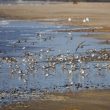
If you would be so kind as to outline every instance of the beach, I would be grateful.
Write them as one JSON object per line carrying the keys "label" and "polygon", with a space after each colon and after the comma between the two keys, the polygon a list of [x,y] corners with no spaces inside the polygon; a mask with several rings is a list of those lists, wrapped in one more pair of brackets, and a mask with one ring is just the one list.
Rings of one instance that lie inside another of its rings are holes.
{"label": "beach", "polygon": [[[96,34],[87,34],[89,33],[83,34],[78,40],[77,38],[78,42],[82,37],[83,36],[86,38],[92,37],[93,38],[99,39],[106,43],[107,47],[109,46],[109,42],[110,38],[109,34],[105,34],[110,32],[110,3],[84,3],[80,2],[77,4],[73,4],[72,2],[66,3],[67,2],[63,2],[59,3],[54,3],[47,4],[49,3],[33,4],[0,4],[0,19],[3,20],[15,20],[14,22],[15,24],[16,20],[33,21],[37,21],[41,23],[45,23],[57,26],[76,26],[84,27],[84,28],[73,30],[70,28],[67,30],[63,30],[58,28],[54,28],[57,29],[51,32],[67,32],[69,33],[63,34],[60,33],[58,37],[56,33],[53,33],[56,34],[52,37],[53,34],[50,33],[49,35],[44,33],[40,33],[40,31],[36,32],[41,24],[37,24],[33,27],[34,23],[36,22],[33,22],[31,28],[24,29],[26,33],[21,33],[19,36],[21,35],[21,39],[16,40],[16,44],[14,46],[13,41],[12,43],[14,48],[18,47],[16,45],[20,47],[23,52],[27,49],[29,45],[33,46],[35,48],[39,49],[41,53],[45,52],[48,56],[49,52],[53,51],[50,47],[46,49],[47,48],[42,49],[41,47],[44,47],[52,45],[51,47],[53,47],[52,43],[54,38],[60,38],[62,36],[64,37],[63,40],[66,39],[70,42],[70,41],[74,40],[74,36],[78,38],[78,34],[79,33],[75,34],[71,32],[105,32],[104,34],[100,33]],[[7,105],[9,104],[4,104],[4,106],[1,106],[0,110],[109,110],[110,108],[110,90],[105,88],[106,89],[98,89],[96,88],[100,85],[98,84],[93,83],[92,88],[91,90],[91,85],[88,91],[88,89],[89,85],[85,86],[86,90],[80,90],[76,92],[71,91],[63,92],[53,92],[45,93],[38,99],[30,100],[22,102],[17,102]],[[93,50],[93,54],[90,53],[91,58],[94,58],[95,54],[97,57],[102,51],[103,55],[109,55],[109,51],[103,50],[103,48],[99,51]],[[37,64],[39,60],[34,60],[37,58],[32,54],[28,53],[23,56],[27,55],[26,56],[26,58],[30,57],[29,58],[32,64],[34,64],[30,66],[34,67],[33,65]],[[18,28],[19,30],[15,30],[15,32],[12,31],[14,30],[9,31],[9,33],[13,33],[17,32],[23,32],[19,28],[24,28],[23,27],[19,27],[19,23],[23,24],[23,23],[19,21],[18,21],[15,27],[14,27],[12,23],[13,29],[18,26]],[[110,70],[110,65],[108,58],[104,61],[108,63],[104,66],[104,70],[107,70],[106,71],[107,76]],[[99,73],[100,72],[104,65],[100,64],[98,69],[97,63],[92,65],[92,67],[98,70],[100,68]],[[10,57],[6,59],[7,58],[1,57],[1,61],[10,63],[12,59]],[[39,30],[45,31],[47,28],[47,33],[49,29],[50,31],[50,27],[43,25],[41,29]],[[67,58],[64,62],[60,61],[60,57],[62,58],[62,55],[58,54],[56,58],[61,64],[66,62]],[[61,39],[56,40],[55,46],[59,46],[58,41],[62,40],[63,39]],[[47,70],[48,66],[42,66],[42,70]],[[82,21],[86,18],[90,18],[88,22],[84,22]],[[32,30],[36,29],[34,35],[33,34],[33,31],[28,34],[28,31]],[[18,69],[19,69],[23,68],[20,64],[21,68],[13,67],[18,73]],[[47,45],[45,46],[46,45],[41,46],[40,41]],[[76,61],[81,64],[83,63],[78,60],[76,57]],[[71,66],[70,58],[69,60],[69,64],[67,61],[67,67],[70,63]],[[24,63],[26,59],[22,59],[20,60]],[[83,38],[81,43],[85,43],[84,38]],[[28,24],[24,23],[25,27],[31,24]],[[9,35],[7,34],[3,29],[4,34],[3,35]],[[49,74],[43,74],[47,78]],[[93,63],[94,63],[95,60],[89,60]],[[48,41],[51,41],[50,45],[48,45]],[[68,47],[70,47],[70,43],[67,43]],[[28,41],[27,36],[31,37]],[[19,74],[22,74],[22,71],[19,71]],[[19,60],[16,60],[13,64],[17,62]],[[22,40],[23,35],[25,39]],[[44,38],[40,39],[42,35]],[[66,43],[62,45],[62,49],[63,47]],[[107,82],[108,86],[108,89],[110,86]],[[23,47],[22,48],[19,46],[23,45]],[[58,80],[60,80],[59,76],[58,75]],[[5,28],[5,25],[1,26]],[[80,51],[83,48],[79,48]],[[85,67],[83,73],[86,70]],[[102,85],[101,88],[103,86],[103,82],[102,81]],[[27,45],[25,45],[29,43],[31,44]],[[86,46],[92,46],[90,45],[86,44],[88,45]],[[103,76],[101,77],[103,81]],[[32,35],[34,36],[32,38],[31,35]],[[102,74],[97,74],[100,75],[104,75]],[[66,89],[67,84],[66,86],[64,86]],[[43,42],[47,42],[47,44],[45,43]],[[72,44],[71,48],[73,48]],[[76,63],[76,67],[77,69],[77,65]],[[95,41],[91,42],[94,43]],[[63,57],[66,58],[64,55]],[[57,65],[56,61],[55,64]],[[91,71],[88,72],[92,73]],[[11,27],[11,25],[8,26]],[[55,59],[55,57],[52,58]],[[10,34],[13,35],[15,34]],[[8,38],[7,36],[5,37]],[[34,40],[32,39],[35,38]],[[67,39],[70,38],[69,40]],[[68,53],[67,56],[69,55]],[[50,76],[52,75],[51,73]],[[46,62],[47,60],[44,63]]]}
{"label": "beach", "polygon": [[76,93],[69,92],[65,93],[53,93],[45,94],[45,96],[41,99],[43,100],[37,100],[25,102],[23,104],[23,102],[10,105],[9,105],[5,107],[1,108],[1,110],[20,110],[18,109],[23,110],[52,110],[50,109],[57,110],[89,110],[87,109],[92,110],[109,110],[110,106],[109,101],[110,103],[110,91],[108,90],[90,90],[86,91],[83,91]]}
{"label": "beach", "polygon": [[[14,4],[10,5],[4,4],[5,5],[0,5],[0,16],[1,18],[10,19],[31,20],[43,21],[45,22],[57,24],[66,25],[82,26],[86,26],[99,27],[98,31],[110,32],[110,19],[109,21],[110,15],[110,3],[82,3],[74,4],[70,2],[71,3],[67,3],[63,2],[65,3],[46,4],[48,3],[40,4]],[[83,19],[87,17],[90,19],[89,22],[84,23],[83,20]],[[67,18],[71,18],[71,22],[67,20],[69,19]],[[103,28],[100,28],[101,27]]]}

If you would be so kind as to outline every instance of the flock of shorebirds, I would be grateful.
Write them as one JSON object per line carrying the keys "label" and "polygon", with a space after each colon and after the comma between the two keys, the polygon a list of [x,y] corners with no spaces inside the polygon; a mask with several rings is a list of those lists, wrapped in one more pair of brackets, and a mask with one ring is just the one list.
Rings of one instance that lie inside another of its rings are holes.
{"label": "flock of shorebirds", "polygon": [[78,49],[83,47],[85,45],[84,42],[81,42],[76,48],[75,52],[74,54],[69,53],[54,55],[49,55],[52,49],[41,49],[38,53],[32,52],[24,52],[23,56],[21,58],[11,57],[1,57],[0,60],[0,69],[2,69],[2,64],[4,63],[8,65],[9,70],[12,76],[18,74],[19,76],[20,81],[22,79],[26,84],[27,78],[26,80],[27,75],[28,75],[34,72],[35,73],[37,73],[37,71],[42,70],[45,76],[46,77],[47,77],[52,74],[52,70],[54,72],[59,64],[59,66],[61,66],[62,71],[66,71],[67,74],[71,76],[69,80],[71,80],[70,84],[73,84],[72,77],[73,77],[72,75],[75,71],[79,71],[80,75],[83,78],[85,78],[89,73],[86,72],[87,69],[90,69],[90,66],[87,64],[90,62],[98,62],[94,65],[93,66],[94,68],[99,70],[100,72],[102,69],[106,69],[110,70],[110,63],[104,64],[100,64],[100,62],[105,62],[103,61],[109,62],[110,60],[110,50],[105,48],[106,49],[95,50],[97,49],[91,49],[86,51],[82,53],[77,53]]}
{"label": "flock of shorebirds", "polygon": [[[85,23],[90,22],[90,18],[88,17],[86,17],[82,19],[82,22]],[[70,16],[68,19],[68,22],[71,22],[72,20],[72,18]]]}
{"label": "flock of shorebirds", "polygon": [[[41,49],[39,53],[40,54],[38,54],[31,52],[25,52],[23,56],[21,58],[9,57],[4,57],[0,58],[0,69],[1,71],[2,67],[3,64],[8,65],[9,72],[12,77],[17,76],[18,80],[22,81],[24,84],[24,86],[22,87],[13,88],[8,90],[4,90],[0,91],[0,105],[5,105],[8,103],[12,103],[18,101],[28,100],[37,98],[38,99],[44,93],[54,91],[60,91],[64,90],[78,91],[84,89],[93,89],[106,88],[110,88],[110,86],[109,84],[107,85],[103,82],[94,84],[94,83],[89,76],[91,74],[91,69],[94,69],[96,73],[95,74],[99,77],[103,77],[107,74],[103,72],[107,71],[110,72],[110,62],[109,64],[110,58],[110,50],[106,49],[102,49],[98,50],[93,49],[89,50],[82,54],[59,54],[54,56],[50,55],[49,54],[50,50],[48,48],[47,50]],[[30,83],[27,79],[31,76],[29,75],[33,75],[33,77],[36,75],[42,74],[45,78],[45,82],[46,80],[46,79],[54,77],[54,75],[59,74],[61,74],[56,72],[59,66],[63,74],[61,75],[66,75],[67,79],[67,82],[62,85],[53,85],[53,87],[49,87],[43,88],[44,89],[38,87],[34,88],[28,88],[28,84]],[[76,76],[75,75],[79,77],[78,79],[75,79],[79,81],[75,81],[72,79]],[[97,62],[92,64],[92,67],[88,64],[92,62]],[[104,63],[100,64],[100,62],[107,62],[109,63]],[[85,84],[83,84],[85,79],[87,80]],[[42,60],[43,56],[45,58]],[[42,59],[41,57],[42,55]]]}
{"label": "flock of shorebirds", "polygon": [[[5,56],[0,57],[0,70],[1,72],[4,67],[2,66],[5,65],[8,67],[9,72],[12,77],[14,76],[18,76],[18,79],[24,83],[24,84],[28,84],[28,77],[32,74],[34,73],[35,75],[39,74],[39,71],[45,77],[47,78],[52,75],[54,77],[55,74],[59,74],[55,72],[58,68],[59,67],[61,69],[62,73],[65,73],[68,81],[67,80],[67,84],[56,86],[55,86],[51,89],[55,90],[55,89],[64,87],[65,88],[73,87],[74,86],[77,90],[80,88],[87,88],[85,89],[92,88],[96,88],[100,87],[100,84],[95,85],[97,86],[92,85],[93,82],[91,80],[87,80],[87,84],[85,85],[84,86],[82,82],[75,82],[73,79],[74,75],[77,74],[78,74],[81,79],[83,80],[89,76],[89,74],[91,74],[89,70],[93,69],[99,72],[95,73],[99,76],[102,76],[106,73],[101,73],[102,70],[106,70],[110,71],[110,49],[108,48],[103,48],[98,50],[94,49],[90,49],[83,52],[80,52],[78,51],[86,46],[86,44],[84,40],[77,45],[75,50],[73,54],[68,51],[64,54],[60,52],[60,53],[56,55],[52,55],[50,51],[54,51],[50,48],[46,49],[47,48],[41,49],[40,48],[39,52],[36,52],[26,51],[26,47],[24,46],[22,47],[23,53],[23,55],[19,57],[15,57]],[[43,39],[43,41],[45,41],[53,39],[54,37],[50,35],[47,37],[41,33],[37,33],[36,35],[37,40]],[[22,43],[26,43],[29,41],[25,40],[18,40],[12,45],[14,49],[16,46],[22,44]],[[11,91],[13,91],[13,94],[19,93],[19,89],[15,89]],[[87,17],[83,19],[83,22],[89,22],[89,18]],[[92,64],[92,67],[88,64],[92,62],[96,62]],[[34,92],[37,90],[33,89],[29,89],[32,91],[30,92]],[[70,22],[73,20],[70,18],[68,18],[68,21]],[[104,87],[107,85],[102,84],[102,87]],[[106,62],[105,64],[101,63],[99,62]],[[0,96],[0,97],[4,99],[4,96]],[[34,42],[31,44],[33,45],[36,43]],[[71,37],[71,33],[67,33],[70,35]]]}
{"label": "flock of shorebirds", "polygon": [[[37,72],[40,69],[44,71],[46,77],[50,76],[49,75],[49,71],[51,70],[55,70],[57,66],[57,65],[61,65],[61,67],[62,69],[67,71],[68,74],[72,74],[75,71],[79,70],[81,76],[83,77],[87,76],[86,69],[86,68],[89,69],[90,67],[86,65],[88,67],[82,67],[83,62],[84,63],[91,62],[110,61],[110,49],[103,48],[103,49],[98,50],[94,49],[90,49],[82,53],[78,51],[88,45],[84,42],[86,41],[81,41],[77,46],[74,53],[71,53],[67,51],[67,53],[63,54],[61,53],[57,55],[50,55],[51,51],[54,51],[50,48],[46,49],[42,49],[38,52],[30,52],[25,50],[26,48],[24,45],[22,49],[24,51],[23,56],[19,58],[13,57],[0,57],[0,70],[2,67],[2,63],[5,63],[9,65],[9,69],[11,74],[13,75],[16,73],[20,75],[19,79],[23,79],[24,82],[26,82],[25,77],[25,75],[30,73],[33,71]],[[49,35],[45,37],[45,34],[43,33],[37,33],[36,35],[37,40],[43,39],[43,41],[45,41],[53,39],[53,36]],[[24,42],[23,40],[17,40],[16,43],[13,44],[12,47],[16,48],[16,46],[22,44],[22,43],[26,43],[28,42],[25,38]],[[101,69],[103,68],[110,69],[110,64],[108,63],[105,65],[101,67],[100,68],[100,63],[97,63],[95,67],[96,68]],[[89,18],[87,17],[83,19],[87,21],[85,22],[89,22]],[[68,21],[70,21],[73,19],[69,18],[68,17]],[[71,33],[67,33],[69,34],[70,37],[71,35]],[[31,45],[34,45],[34,41],[33,44]],[[71,84],[73,83],[72,81]]]}

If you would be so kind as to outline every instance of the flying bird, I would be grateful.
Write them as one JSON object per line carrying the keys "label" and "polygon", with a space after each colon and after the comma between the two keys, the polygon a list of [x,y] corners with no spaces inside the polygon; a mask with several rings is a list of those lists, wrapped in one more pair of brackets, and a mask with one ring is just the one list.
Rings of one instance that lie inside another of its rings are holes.
{"label": "flying bird", "polygon": [[77,47],[75,51],[77,52],[79,48],[85,48],[83,47],[88,45],[83,44],[86,42],[84,41],[82,42],[80,42]]}

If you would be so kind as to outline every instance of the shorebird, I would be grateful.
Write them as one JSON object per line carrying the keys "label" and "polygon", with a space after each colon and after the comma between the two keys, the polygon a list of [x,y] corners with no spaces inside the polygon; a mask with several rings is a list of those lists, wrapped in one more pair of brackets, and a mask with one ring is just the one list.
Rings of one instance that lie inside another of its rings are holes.
{"label": "shorebird", "polygon": [[69,72],[67,73],[72,74],[73,71],[71,69],[67,71]]}
{"label": "shorebird", "polygon": [[25,46],[21,48],[24,50],[27,48]]}
{"label": "shorebird", "polygon": [[83,23],[87,22],[86,21],[85,17],[83,20]]}
{"label": "shorebird", "polygon": [[72,35],[72,33],[70,32],[68,32],[68,35]]}
{"label": "shorebird", "polygon": [[85,23],[90,21],[88,17],[87,17],[83,19],[83,23]]}
{"label": "shorebird", "polygon": [[88,75],[85,70],[86,69],[81,68],[80,71],[80,75],[84,78]]}
{"label": "shorebird", "polygon": [[86,22],[89,22],[90,21],[88,17],[85,18]]}
{"label": "shorebird", "polygon": [[76,51],[76,53],[79,48],[82,48],[87,45],[83,44],[86,42],[84,41],[80,43],[79,43],[75,51]]}
{"label": "shorebird", "polygon": [[50,75],[47,73],[44,75],[47,77]]}
{"label": "shorebird", "polygon": [[69,17],[68,20],[70,22],[73,20]]}

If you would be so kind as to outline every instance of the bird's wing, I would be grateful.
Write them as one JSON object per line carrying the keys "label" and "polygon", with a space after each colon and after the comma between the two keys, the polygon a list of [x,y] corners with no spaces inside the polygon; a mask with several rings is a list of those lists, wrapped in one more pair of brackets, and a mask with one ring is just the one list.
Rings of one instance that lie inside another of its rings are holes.
{"label": "bird's wing", "polygon": [[76,51],[77,53],[77,51],[81,46],[82,45],[86,42],[84,41],[82,42],[80,42],[76,48],[75,52]]}

